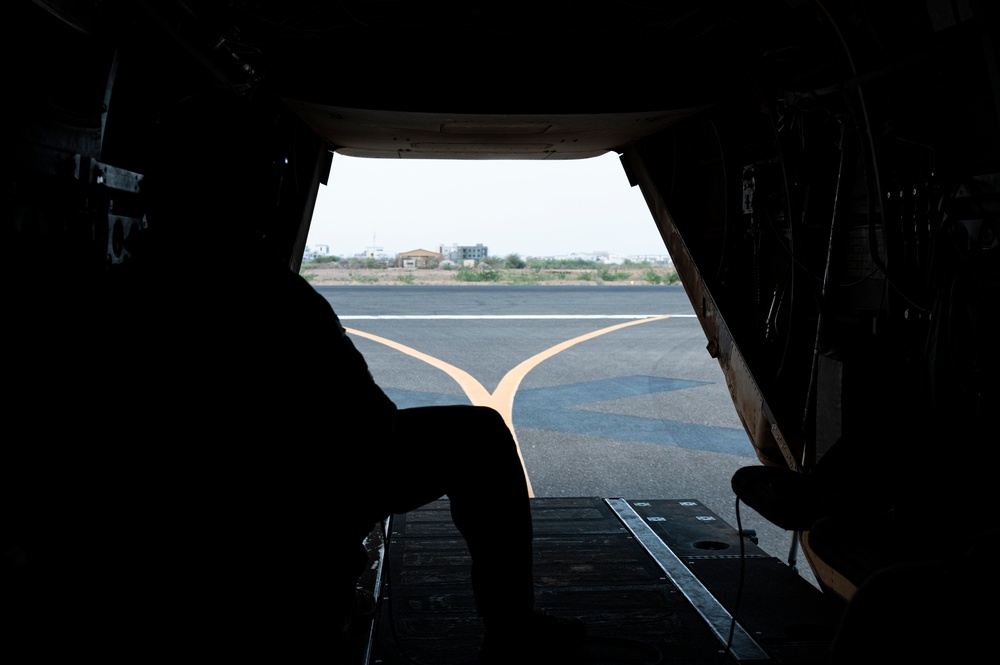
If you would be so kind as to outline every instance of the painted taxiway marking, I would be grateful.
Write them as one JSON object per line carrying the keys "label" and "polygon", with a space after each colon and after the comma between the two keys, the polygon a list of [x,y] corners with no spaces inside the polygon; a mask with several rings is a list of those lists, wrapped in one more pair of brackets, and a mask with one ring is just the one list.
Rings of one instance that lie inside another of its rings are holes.
{"label": "painted taxiway marking", "polygon": [[423,361],[445,372],[457,382],[474,405],[489,406],[498,411],[504,419],[514,438],[528,486],[529,496],[534,496],[531,484],[517,438],[512,419],[514,396],[524,376],[543,361],[579,343],[634,325],[673,318],[675,315],[653,315],[617,324],[576,337],[556,345],[522,362],[508,372],[501,380],[492,394],[476,379],[467,372],[441,360],[391,340],[351,328],[346,328],[347,332],[382,344]]}

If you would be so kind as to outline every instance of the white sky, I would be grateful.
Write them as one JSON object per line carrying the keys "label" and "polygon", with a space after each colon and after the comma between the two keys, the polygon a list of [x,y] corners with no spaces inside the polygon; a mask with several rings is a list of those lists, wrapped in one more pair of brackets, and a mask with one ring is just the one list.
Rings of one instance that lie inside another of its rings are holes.
{"label": "white sky", "polygon": [[332,254],[351,257],[374,245],[390,255],[417,249],[436,251],[440,245],[486,245],[491,256],[558,256],[604,251],[625,256],[644,255],[666,256],[666,250],[638,187],[631,187],[616,154],[612,153],[584,160],[539,161],[489,160],[471,161],[445,160],[396,160],[334,156],[328,185],[320,187],[307,245],[327,244]]}

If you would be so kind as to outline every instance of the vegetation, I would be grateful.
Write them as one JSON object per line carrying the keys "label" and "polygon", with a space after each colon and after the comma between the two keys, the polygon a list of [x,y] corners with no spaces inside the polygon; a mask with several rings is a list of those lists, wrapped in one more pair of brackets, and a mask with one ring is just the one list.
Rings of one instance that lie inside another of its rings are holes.
{"label": "vegetation", "polygon": [[518,254],[514,253],[515,254],[510,254],[504,259],[506,267],[516,269],[522,269],[526,267],[526,262]]}
{"label": "vegetation", "polygon": [[[446,262],[439,269],[451,272],[446,279],[464,283],[484,283],[526,285],[544,283],[592,283],[596,284],[615,283],[666,285],[679,283],[679,277],[672,266],[625,260],[620,265],[582,259],[551,259],[523,258],[517,254],[510,254],[505,257],[487,256],[476,267],[462,267]],[[426,284],[443,279],[439,271],[434,280],[421,278],[432,275],[423,268],[397,270],[395,260],[387,258],[320,256],[303,263],[300,274],[310,282],[322,282],[318,275],[331,275],[330,271],[344,270],[345,282],[353,284],[392,283],[410,285]]]}
{"label": "vegetation", "polygon": [[325,256],[317,256],[310,260],[309,263],[318,264],[332,263],[339,262],[343,260],[341,257],[334,255],[329,255]]}
{"label": "vegetation", "polygon": [[349,273],[349,279],[351,283],[368,284],[378,283],[379,279],[377,275],[353,273]]}
{"label": "vegetation", "polygon": [[651,284],[674,284],[679,283],[680,279],[675,270],[666,271],[662,273],[650,268],[644,274],[644,280]]}
{"label": "vegetation", "polygon": [[565,269],[572,270],[595,269],[604,265],[601,262],[581,259],[545,259],[529,258],[526,262],[528,268],[543,269]]}
{"label": "vegetation", "polygon": [[543,272],[539,270],[531,269],[519,269],[506,271],[502,279],[503,283],[516,284],[536,284],[544,282],[561,281],[566,281],[570,278],[570,274],[565,271],[555,271]]}
{"label": "vegetation", "polygon": [[395,266],[395,258],[353,257],[346,258],[334,255],[327,256],[317,256],[303,263],[303,267],[335,264],[336,267],[345,269],[358,270],[384,269]]}
{"label": "vegetation", "polygon": [[455,280],[466,282],[500,282],[501,272],[493,269],[488,266],[480,268],[461,268],[454,276]]}

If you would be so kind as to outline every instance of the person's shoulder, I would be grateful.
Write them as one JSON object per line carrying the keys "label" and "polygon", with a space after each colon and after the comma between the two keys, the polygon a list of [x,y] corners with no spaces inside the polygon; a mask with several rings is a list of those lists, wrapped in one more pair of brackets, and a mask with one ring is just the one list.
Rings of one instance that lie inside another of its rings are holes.
{"label": "person's shoulder", "polygon": [[295,309],[298,314],[336,322],[339,326],[339,321],[330,302],[306,279],[298,273],[277,253],[268,251],[266,247],[257,247],[251,254],[253,279],[256,283],[254,288],[260,292],[267,292],[285,307]]}

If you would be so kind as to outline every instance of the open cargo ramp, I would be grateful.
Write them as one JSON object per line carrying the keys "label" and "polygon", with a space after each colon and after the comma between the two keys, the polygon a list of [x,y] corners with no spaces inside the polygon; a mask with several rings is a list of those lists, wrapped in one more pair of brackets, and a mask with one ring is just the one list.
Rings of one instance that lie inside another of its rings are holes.
{"label": "open cargo ramp", "polygon": [[[695,500],[636,500],[586,498],[531,498],[534,528],[536,595],[538,607],[556,614],[579,616],[587,622],[590,638],[576,662],[606,665],[630,664],[763,663],[800,664],[822,663],[825,659],[842,608],[836,599],[826,596],[785,563],[763,552],[747,537],[741,545],[738,531]],[[384,543],[375,543],[371,585],[379,587],[379,600],[371,626],[356,632],[359,661],[387,665],[453,665],[476,662],[483,627],[476,615],[470,581],[470,558],[463,539],[452,524],[447,498],[388,520]]]}

